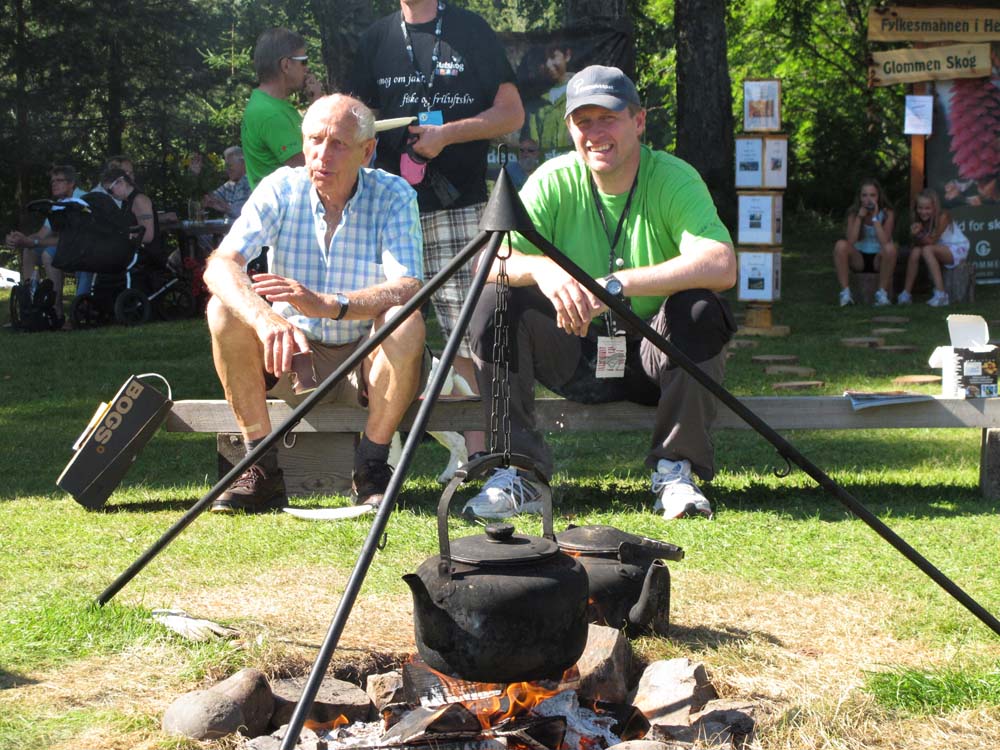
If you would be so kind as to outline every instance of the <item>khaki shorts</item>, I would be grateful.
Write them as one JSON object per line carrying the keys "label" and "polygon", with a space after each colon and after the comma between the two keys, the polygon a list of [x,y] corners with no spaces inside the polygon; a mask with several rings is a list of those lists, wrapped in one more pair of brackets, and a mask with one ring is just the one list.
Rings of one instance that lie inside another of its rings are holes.
{"label": "khaki shorts", "polygon": [[[322,397],[321,403],[337,403],[366,408],[368,404],[367,381],[364,375],[364,368],[368,361],[364,358]],[[309,342],[313,353],[313,361],[317,383],[321,384],[357,350],[367,339],[360,339],[354,342],[342,345],[328,345],[313,341]],[[312,393],[295,394],[293,386],[291,373],[284,373],[278,380],[270,373],[265,372],[265,384],[268,397],[280,399],[296,407]],[[428,380],[432,361],[430,350],[425,347],[418,394],[422,393]]]}

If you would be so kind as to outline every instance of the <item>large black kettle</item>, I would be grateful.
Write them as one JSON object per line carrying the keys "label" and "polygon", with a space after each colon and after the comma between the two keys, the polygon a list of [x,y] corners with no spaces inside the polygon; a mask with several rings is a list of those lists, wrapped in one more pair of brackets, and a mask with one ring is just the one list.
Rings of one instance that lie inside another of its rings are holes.
{"label": "large black kettle", "polygon": [[571,526],[559,537],[559,546],[564,552],[577,557],[587,572],[589,584],[588,620],[594,623],[636,632],[647,630],[655,618],[660,630],[665,630],[669,618],[670,586],[669,570],[663,560],[682,560],[684,550],[676,545],[628,533],[610,525]]}
{"label": "large black kettle", "polygon": [[[463,679],[484,682],[516,682],[559,678],[564,671],[576,663],[585,648],[588,632],[586,612],[588,593],[587,575],[579,561],[560,551],[553,530],[551,500],[543,502],[543,537],[520,535],[509,522],[487,525],[486,534],[448,539],[448,510],[455,491],[462,482],[476,478],[501,465],[504,456],[490,453],[459,470],[447,487],[438,505],[438,531],[440,554],[424,561],[416,572],[402,576],[413,594],[416,646],[421,657],[432,668]],[[510,465],[538,474],[528,457],[513,455]]]}

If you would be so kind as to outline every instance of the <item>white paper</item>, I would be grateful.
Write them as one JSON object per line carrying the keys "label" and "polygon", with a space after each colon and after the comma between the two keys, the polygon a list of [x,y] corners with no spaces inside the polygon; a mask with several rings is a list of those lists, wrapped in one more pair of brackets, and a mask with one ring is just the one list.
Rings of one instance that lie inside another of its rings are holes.
{"label": "white paper", "polygon": [[765,138],[763,159],[764,171],[764,187],[769,188],[784,189],[787,185],[787,160],[788,140],[784,138]]}
{"label": "white paper", "polygon": [[285,513],[304,520],[340,520],[354,518],[374,512],[376,509],[370,505],[358,505],[334,508],[301,508],[287,507],[283,509]]}
{"label": "white paper", "polygon": [[758,188],[762,186],[763,176],[763,167],[762,163],[763,151],[763,143],[760,137],[736,138],[735,151],[736,188]]}
{"label": "white paper", "polygon": [[904,134],[927,135],[932,134],[933,106],[933,95],[907,95],[905,99],[905,109]]}

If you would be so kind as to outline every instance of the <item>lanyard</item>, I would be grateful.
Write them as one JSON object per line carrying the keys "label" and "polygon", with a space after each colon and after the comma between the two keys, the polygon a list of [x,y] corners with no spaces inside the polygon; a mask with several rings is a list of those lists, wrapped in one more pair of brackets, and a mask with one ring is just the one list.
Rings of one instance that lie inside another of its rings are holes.
{"label": "lanyard", "polygon": [[609,235],[607,223],[603,205],[598,194],[597,187],[591,174],[588,173],[591,191],[595,206],[610,246],[609,253],[609,274],[624,266],[624,259],[616,257],[615,249],[618,243],[627,219],[638,180],[638,169],[630,189],[613,237]]}
{"label": "lanyard", "polygon": [[435,43],[432,51],[430,76],[429,78],[420,70],[416,60],[409,32],[405,21],[400,13],[400,24],[407,54],[420,83],[424,89],[425,98],[432,90],[434,79],[436,74],[440,51],[443,17],[445,6],[443,0],[439,0],[437,7],[437,19],[435,29]]}

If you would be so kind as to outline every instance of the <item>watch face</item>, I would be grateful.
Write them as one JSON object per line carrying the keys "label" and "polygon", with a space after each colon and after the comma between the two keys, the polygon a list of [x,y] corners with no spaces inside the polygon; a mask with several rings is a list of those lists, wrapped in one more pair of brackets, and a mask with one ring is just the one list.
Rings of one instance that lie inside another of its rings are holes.
{"label": "watch face", "polygon": [[621,296],[623,292],[623,284],[616,278],[611,278],[607,280],[605,288],[608,293],[614,296]]}

